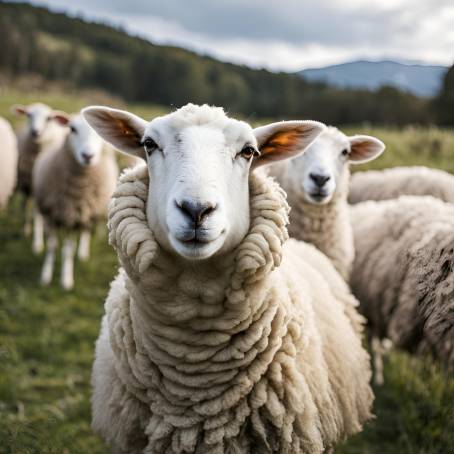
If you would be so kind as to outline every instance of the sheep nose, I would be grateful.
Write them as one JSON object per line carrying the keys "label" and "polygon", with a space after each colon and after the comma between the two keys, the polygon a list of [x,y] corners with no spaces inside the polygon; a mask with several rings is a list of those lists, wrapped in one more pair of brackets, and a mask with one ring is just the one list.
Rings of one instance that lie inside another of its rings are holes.
{"label": "sheep nose", "polygon": [[88,163],[92,160],[93,156],[93,155],[83,152],[82,154],[81,152],[81,155],[85,162]]}
{"label": "sheep nose", "polygon": [[38,135],[38,130],[34,128],[31,130],[31,134],[33,138],[34,138],[38,137],[39,133]]}
{"label": "sheep nose", "polygon": [[326,182],[330,180],[330,176],[328,175],[322,175],[318,174],[310,173],[310,177],[319,188],[322,188],[325,184]]}
{"label": "sheep nose", "polygon": [[199,225],[205,218],[215,210],[217,205],[212,202],[195,202],[187,200],[183,200],[183,201],[177,204],[178,208],[182,211],[184,215],[193,221],[195,225]]}

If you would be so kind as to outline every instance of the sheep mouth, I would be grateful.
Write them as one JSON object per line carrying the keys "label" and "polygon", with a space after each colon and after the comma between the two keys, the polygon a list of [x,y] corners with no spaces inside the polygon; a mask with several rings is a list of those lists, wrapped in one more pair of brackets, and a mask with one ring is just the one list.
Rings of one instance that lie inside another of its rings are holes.
{"label": "sheep mouth", "polygon": [[199,246],[203,246],[207,244],[217,240],[220,235],[213,237],[213,233],[205,229],[197,228],[188,229],[176,236],[176,239],[180,242],[186,245]]}
{"label": "sheep mouth", "polygon": [[316,191],[308,194],[307,196],[310,202],[318,204],[322,204],[325,203],[330,200],[331,196],[331,194],[325,191],[321,190],[322,191]]}

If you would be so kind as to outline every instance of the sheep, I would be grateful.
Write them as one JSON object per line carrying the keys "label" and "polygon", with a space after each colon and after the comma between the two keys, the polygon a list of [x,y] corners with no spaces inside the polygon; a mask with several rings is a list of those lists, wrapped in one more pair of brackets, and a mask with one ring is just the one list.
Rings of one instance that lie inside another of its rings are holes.
{"label": "sheep", "polygon": [[103,143],[99,137],[88,125],[80,114],[71,118],[66,115],[55,115],[55,120],[63,126],[69,126],[70,132],[60,149],[44,153],[37,159],[33,175],[33,192],[39,211],[42,215],[49,230],[48,235],[47,250],[41,274],[41,284],[48,285],[52,280],[57,244],[57,229],[63,229],[66,233],[62,251],[62,263],[61,284],[64,289],[71,290],[74,285],[73,267],[75,242],[73,236],[80,232],[78,258],[83,261],[89,258],[90,231],[96,222],[106,217],[108,202],[114,190],[118,173],[117,165],[112,154],[103,152]]}
{"label": "sheep", "polygon": [[0,117],[0,157],[1,161],[0,170],[0,210],[6,207],[9,199],[13,192],[16,184],[16,178],[18,154],[16,137],[11,126],[4,118]]}
{"label": "sheep", "polygon": [[433,196],[447,202],[454,203],[454,176],[442,170],[416,166],[414,167],[398,167],[387,169],[380,171],[368,171],[355,173],[352,177],[350,190],[349,203],[354,204],[368,200],[386,200],[396,198],[402,195],[412,195],[421,196],[428,195]]}
{"label": "sheep", "polygon": [[95,355],[92,377],[92,427],[119,452],[178,453],[265,452],[320,453],[348,435],[359,431],[369,417],[373,396],[369,383],[370,375],[369,358],[361,343],[362,320],[355,309],[356,301],[328,259],[311,245],[287,239],[288,208],[283,190],[260,170],[261,165],[298,155],[322,131],[321,123],[304,121],[274,123],[254,130],[246,123],[229,118],[221,108],[189,105],[149,123],[130,113],[104,107],[90,107],[82,110],[87,121],[104,139],[123,152],[142,157],[148,164],[129,169],[121,177],[108,211],[109,239],[123,267],[110,288]]}
{"label": "sheep", "polygon": [[[376,338],[389,338],[395,346],[413,352],[430,353],[449,365],[454,363],[454,206],[431,197],[402,196],[394,200],[365,202],[352,206],[351,212],[356,254],[351,280],[352,290],[361,302],[361,309],[371,325],[372,335]],[[383,383],[382,371],[378,369],[377,383]]]}
{"label": "sheep", "polygon": [[268,167],[269,174],[275,177],[287,194],[287,199],[291,207],[289,233],[291,237],[314,244],[320,251],[327,255],[344,279],[348,281],[354,258],[353,231],[350,222],[347,200],[350,174],[349,164],[358,164],[374,160],[384,152],[385,144],[374,137],[362,135],[347,136],[335,127],[328,127],[304,153],[291,161],[286,161]]}
{"label": "sheep", "polygon": [[27,106],[21,105],[15,105],[11,107],[12,112],[18,115],[25,115],[27,118],[27,123],[23,129],[18,133],[18,140],[19,154],[17,174],[17,188],[24,196],[25,204],[24,208],[25,216],[24,232],[26,236],[30,235],[33,223],[33,252],[38,253],[42,252],[44,246],[43,239],[43,221],[38,212],[34,206],[32,195],[32,182],[33,168],[37,157],[44,151],[51,151],[60,148],[65,139],[66,131],[60,127],[53,121],[56,115],[64,114],[62,112],[54,110],[47,105],[40,103],[35,103]]}

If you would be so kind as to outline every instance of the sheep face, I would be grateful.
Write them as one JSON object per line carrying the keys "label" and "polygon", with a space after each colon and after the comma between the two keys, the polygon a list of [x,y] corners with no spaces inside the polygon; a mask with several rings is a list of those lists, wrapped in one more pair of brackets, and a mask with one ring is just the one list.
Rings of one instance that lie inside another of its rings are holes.
{"label": "sheep face", "polygon": [[331,127],[326,129],[308,149],[305,153],[293,162],[290,178],[294,178],[293,185],[301,191],[308,202],[315,204],[326,204],[330,202],[337,190],[341,188],[344,177],[344,172],[348,171],[349,163],[360,163],[372,160],[379,156],[384,150],[384,144],[376,138],[368,136],[356,136],[348,137],[335,128]]}
{"label": "sheep face", "polygon": [[67,122],[70,129],[68,140],[75,159],[81,166],[88,166],[97,164],[100,160],[103,148],[103,141],[93,130],[84,119],[82,115],[76,115]]}
{"label": "sheep face", "polygon": [[247,123],[228,118],[220,108],[190,104],[175,112],[155,119],[149,123],[129,113],[100,107],[87,108],[83,112],[89,124],[106,140],[122,151],[141,157],[146,160],[150,176],[147,212],[148,223],[158,242],[162,247],[184,259],[194,261],[229,252],[243,239],[249,228],[249,171],[271,161],[289,158],[302,151],[322,130],[323,126],[315,122],[284,122],[270,125],[253,130]]}
{"label": "sheep face", "polygon": [[29,134],[33,141],[39,144],[52,140],[53,136],[53,131],[56,126],[54,121],[54,116],[60,112],[54,111],[47,105],[40,103],[35,103],[27,106],[19,105],[12,106],[12,110],[15,114],[27,116],[27,126]]}

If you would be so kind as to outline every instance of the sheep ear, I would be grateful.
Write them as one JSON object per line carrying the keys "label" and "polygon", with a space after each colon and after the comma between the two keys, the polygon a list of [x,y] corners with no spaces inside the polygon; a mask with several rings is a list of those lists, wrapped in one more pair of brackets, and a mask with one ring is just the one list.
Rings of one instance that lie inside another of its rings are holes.
{"label": "sheep ear", "polygon": [[16,105],[12,105],[10,109],[13,114],[20,115],[26,115],[27,113],[27,107],[23,105],[19,104],[14,104]]}
{"label": "sheep ear", "polygon": [[70,120],[70,116],[65,112],[61,111],[53,111],[51,115],[51,119],[56,122],[60,125],[62,126],[66,126],[68,125]]}
{"label": "sheep ear", "polygon": [[112,145],[121,152],[145,159],[145,152],[142,144],[142,140],[147,122],[141,118],[131,113],[124,111],[101,106],[91,106],[82,110],[82,114],[90,126],[97,132],[99,136]]}
{"label": "sheep ear", "polygon": [[257,140],[260,156],[254,158],[252,165],[252,169],[277,162],[281,160],[294,158],[303,152],[319,135],[325,128],[324,124],[314,121],[283,121],[262,126],[254,129],[254,133]]}
{"label": "sheep ear", "polygon": [[353,164],[358,164],[367,162],[375,159],[382,154],[385,149],[385,144],[377,138],[371,136],[363,135],[356,135],[348,138],[350,143],[351,151],[349,157],[349,161]]}

